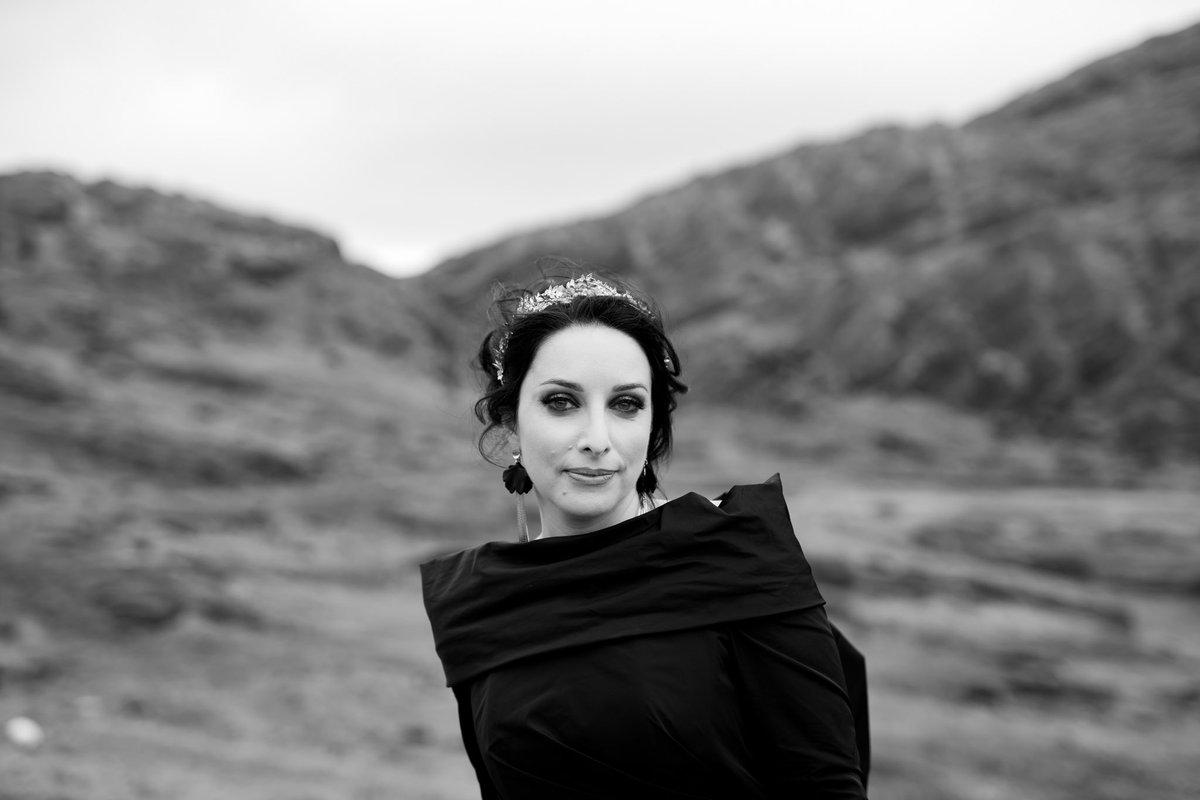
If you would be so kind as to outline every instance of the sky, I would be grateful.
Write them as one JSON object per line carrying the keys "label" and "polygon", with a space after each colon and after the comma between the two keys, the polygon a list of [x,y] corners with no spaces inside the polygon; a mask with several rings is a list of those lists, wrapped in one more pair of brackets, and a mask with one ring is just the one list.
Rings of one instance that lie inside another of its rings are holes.
{"label": "sky", "polygon": [[957,124],[1103,56],[1200,21],[1200,0],[487,0],[210,0],[182,3],[158,0],[0,0],[0,173],[45,168],[203,197],[228,207],[322,230],[338,239],[348,257],[391,274],[409,274],[513,232],[607,212],[701,174],[767,157],[802,143],[840,139],[880,124]]}

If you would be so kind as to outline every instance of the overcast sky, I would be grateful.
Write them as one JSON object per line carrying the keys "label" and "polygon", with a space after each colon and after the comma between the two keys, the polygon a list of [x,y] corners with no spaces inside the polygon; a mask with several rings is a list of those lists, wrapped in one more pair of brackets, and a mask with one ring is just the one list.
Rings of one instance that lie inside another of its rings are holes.
{"label": "overcast sky", "polygon": [[424,0],[418,2],[276,0],[0,0],[0,172],[39,167],[196,194],[224,205],[318,228],[338,237],[349,256],[398,275],[518,229],[609,211],[647,193],[723,167],[757,159],[799,144],[847,136],[877,123],[957,123],[1105,55],[1200,21],[1200,0]]}

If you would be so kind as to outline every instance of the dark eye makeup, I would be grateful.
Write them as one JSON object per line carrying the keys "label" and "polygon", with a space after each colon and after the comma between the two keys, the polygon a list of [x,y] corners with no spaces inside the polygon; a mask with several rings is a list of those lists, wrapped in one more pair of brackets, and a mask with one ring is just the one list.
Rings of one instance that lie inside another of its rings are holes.
{"label": "dark eye makeup", "polygon": [[[564,412],[579,406],[579,401],[572,395],[560,392],[554,392],[543,397],[541,401],[544,406],[553,412]],[[646,404],[644,399],[635,395],[619,395],[610,402],[610,406],[620,413],[632,415],[644,409]]]}
{"label": "dark eye makeup", "polygon": [[565,411],[578,405],[575,399],[570,395],[562,393],[553,393],[544,397],[542,401],[544,405],[552,411]]}
{"label": "dark eye makeup", "polygon": [[632,414],[645,408],[645,401],[640,397],[629,395],[624,395],[617,398],[612,402],[612,406],[620,412]]}

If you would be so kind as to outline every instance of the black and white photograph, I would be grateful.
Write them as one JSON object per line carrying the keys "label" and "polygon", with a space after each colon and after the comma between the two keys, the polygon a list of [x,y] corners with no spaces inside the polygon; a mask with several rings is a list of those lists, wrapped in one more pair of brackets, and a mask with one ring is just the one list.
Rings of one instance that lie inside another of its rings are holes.
{"label": "black and white photograph", "polygon": [[1200,0],[862,0],[833,4],[776,0],[212,1],[0,0],[0,800],[1195,800],[1200,786]]}

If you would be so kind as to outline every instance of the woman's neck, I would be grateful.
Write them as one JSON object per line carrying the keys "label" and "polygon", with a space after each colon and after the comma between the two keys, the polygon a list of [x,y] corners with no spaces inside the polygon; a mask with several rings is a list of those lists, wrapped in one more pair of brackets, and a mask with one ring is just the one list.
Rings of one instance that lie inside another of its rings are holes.
{"label": "woman's neck", "polygon": [[539,512],[541,531],[531,538],[537,539],[583,534],[605,529],[652,510],[657,504],[654,498],[644,500],[638,495],[634,495],[628,505],[619,507],[603,517],[570,517],[554,512],[548,513],[544,505],[539,502]]}

